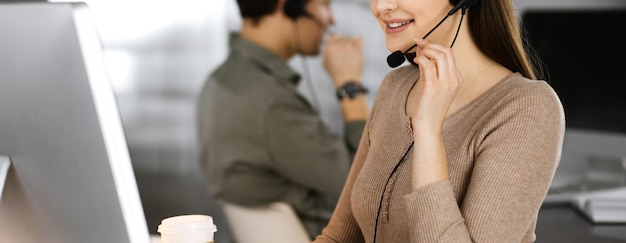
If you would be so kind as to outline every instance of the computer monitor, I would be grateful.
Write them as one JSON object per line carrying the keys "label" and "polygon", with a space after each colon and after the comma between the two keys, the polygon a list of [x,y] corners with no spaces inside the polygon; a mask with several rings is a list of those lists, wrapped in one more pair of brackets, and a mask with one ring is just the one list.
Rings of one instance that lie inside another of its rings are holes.
{"label": "computer monitor", "polygon": [[626,47],[621,36],[626,32],[626,2],[610,8],[534,9],[525,11],[522,17],[522,22],[527,32],[530,42],[543,62],[546,69],[547,79],[562,101],[564,108],[566,123],[566,130],[562,158],[553,182],[553,188],[564,188],[575,185],[569,189],[592,190],[598,187],[625,185],[624,159],[626,158],[626,71]]}
{"label": "computer monitor", "polygon": [[[0,203],[0,242],[31,243],[35,242],[90,243],[149,243],[150,238],[113,90],[106,73],[101,51],[101,44],[87,5],[83,3],[40,3],[0,3],[0,92],[0,180],[3,187]],[[11,166],[5,166],[10,159]]]}

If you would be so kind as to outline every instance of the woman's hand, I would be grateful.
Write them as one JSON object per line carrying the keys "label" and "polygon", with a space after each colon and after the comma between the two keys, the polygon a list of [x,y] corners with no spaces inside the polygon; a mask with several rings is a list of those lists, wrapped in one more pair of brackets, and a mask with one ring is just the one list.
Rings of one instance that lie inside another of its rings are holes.
{"label": "woman's hand", "polygon": [[437,129],[436,131],[440,133],[444,119],[448,114],[449,109],[463,80],[457,69],[451,48],[439,44],[431,43],[429,41],[421,39],[414,39],[419,48],[413,61],[419,65],[420,73],[419,79],[412,91],[411,99],[407,102],[411,102],[411,110],[407,110],[414,132],[424,129],[428,130]]}
{"label": "woman's hand", "polygon": [[452,50],[447,47],[420,39],[414,40],[419,48],[413,61],[419,65],[420,75],[418,81],[411,91],[407,103],[407,113],[411,119],[414,139],[414,145],[412,169],[412,190],[416,190],[435,182],[449,179],[448,163],[443,136],[443,122],[447,115],[463,79],[457,70]]}

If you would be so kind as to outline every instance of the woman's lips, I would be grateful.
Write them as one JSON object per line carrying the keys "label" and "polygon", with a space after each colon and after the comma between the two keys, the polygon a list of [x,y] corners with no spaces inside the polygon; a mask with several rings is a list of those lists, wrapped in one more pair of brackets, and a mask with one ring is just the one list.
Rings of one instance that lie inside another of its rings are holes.
{"label": "woman's lips", "polygon": [[387,34],[392,34],[401,32],[408,28],[413,22],[413,20],[409,20],[405,21],[386,21],[386,27],[385,29]]}

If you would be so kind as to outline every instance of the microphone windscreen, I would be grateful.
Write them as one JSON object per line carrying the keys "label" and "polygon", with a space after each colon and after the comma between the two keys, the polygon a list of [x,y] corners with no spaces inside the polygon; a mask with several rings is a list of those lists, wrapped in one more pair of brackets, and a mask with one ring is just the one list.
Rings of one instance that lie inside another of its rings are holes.
{"label": "microphone windscreen", "polygon": [[387,58],[387,62],[390,67],[393,68],[400,66],[405,60],[403,53],[399,50],[390,54]]}

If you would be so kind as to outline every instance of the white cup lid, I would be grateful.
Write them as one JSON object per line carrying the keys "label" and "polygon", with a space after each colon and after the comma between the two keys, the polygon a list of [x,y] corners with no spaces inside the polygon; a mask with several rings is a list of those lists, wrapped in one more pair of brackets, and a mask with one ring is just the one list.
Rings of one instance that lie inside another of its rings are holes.
{"label": "white cup lid", "polygon": [[162,220],[159,226],[157,231],[161,233],[173,233],[196,232],[207,232],[205,231],[213,232],[217,231],[216,227],[213,223],[212,216],[195,214],[196,215],[183,215],[170,217]]}

